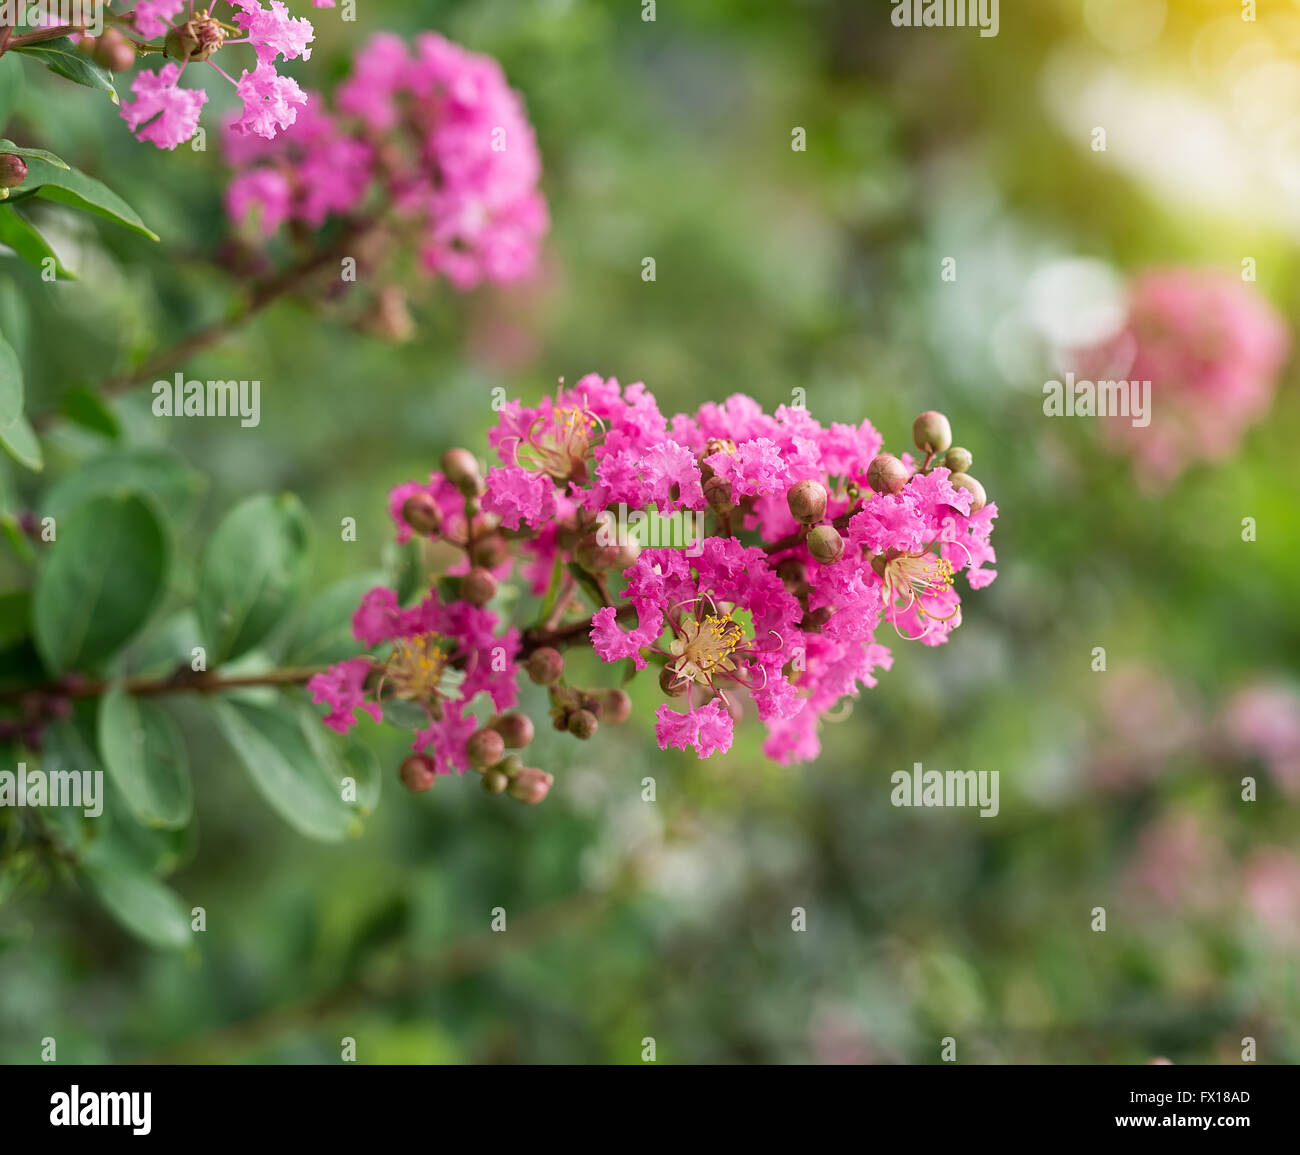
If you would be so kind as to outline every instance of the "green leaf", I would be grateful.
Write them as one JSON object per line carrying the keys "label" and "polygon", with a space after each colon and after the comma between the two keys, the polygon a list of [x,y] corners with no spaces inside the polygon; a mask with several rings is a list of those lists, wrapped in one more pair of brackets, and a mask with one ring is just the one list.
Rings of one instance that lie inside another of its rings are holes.
{"label": "green leaf", "polygon": [[306,605],[295,619],[285,649],[284,664],[304,666],[333,663],[357,655],[361,649],[352,632],[352,619],[364,594],[385,581],[382,574],[372,573],[345,579],[330,588]]}
{"label": "green leaf", "polygon": [[23,67],[15,58],[0,58],[0,129],[6,126],[22,94],[24,84]]}
{"label": "green leaf", "polygon": [[6,340],[0,335],[0,429],[14,425],[23,413],[24,387],[22,368],[16,353]]}
{"label": "green leaf", "polygon": [[135,495],[97,497],[57,520],[55,541],[48,547],[48,560],[38,576],[33,597],[33,629],[36,646],[51,673],[94,668],[113,655],[145,625],[163,589],[168,551],[165,533],[150,505]]}
{"label": "green leaf", "polygon": [[85,462],[50,488],[40,506],[46,516],[58,516],[94,497],[131,494],[149,497],[159,508],[177,516],[189,510],[202,490],[202,479],[174,454],[162,449],[131,448],[109,450]]}
{"label": "green leaf", "polygon": [[77,425],[115,440],[120,437],[121,428],[116,415],[103,397],[90,389],[79,385],[64,398],[61,409],[66,418]]}
{"label": "green leaf", "polygon": [[34,430],[25,417],[20,416],[14,423],[6,427],[0,425],[0,444],[20,465],[37,472],[43,469],[43,457],[39,443]]}
{"label": "green leaf", "polygon": [[7,649],[27,636],[30,607],[30,596],[27,590],[10,590],[0,594],[0,650]]}
{"label": "green leaf", "polygon": [[339,841],[346,836],[355,818],[350,808],[343,802],[337,786],[310,747],[301,729],[284,709],[271,709],[242,702],[218,701],[212,707],[219,728],[267,804],[300,833],[322,841]]}
{"label": "green leaf", "polygon": [[135,699],[119,684],[111,688],[101,701],[98,722],[98,742],[104,764],[134,817],[146,826],[178,829],[187,823],[193,811],[193,795],[186,750],[179,731],[170,717],[155,703]]}
{"label": "green leaf", "polygon": [[109,72],[81,53],[67,37],[56,39],[14,47],[10,50],[34,58],[51,72],[84,86],[106,92],[115,104],[119,101]]}
{"label": "green leaf", "polygon": [[20,147],[8,139],[0,138],[0,154],[16,155],[28,159],[40,159],[58,168],[67,170],[71,167],[58,156],[46,150]]}
{"label": "green leaf", "polygon": [[123,200],[99,181],[75,169],[65,171],[38,159],[32,159],[28,165],[28,176],[21,188],[22,193],[32,192],[44,198],[95,214],[123,225],[152,240],[158,241],[159,237],[143,223],[136,212]]}
{"label": "green leaf", "polygon": [[116,864],[114,866],[88,865],[83,869],[83,876],[104,907],[123,927],[151,945],[164,949],[181,949],[191,943],[190,912],[176,893],[151,875]]}
{"label": "green leaf", "polygon": [[290,495],[274,497],[264,495],[241,502],[219,525],[203,554],[198,585],[197,610],[211,665],[235,657],[260,643],[286,617],[305,576],[309,527],[300,502]]}
{"label": "green leaf", "polygon": [[19,257],[34,267],[43,271],[47,260],[52,260],[56,279],[77,280],[76,276],[63,265],[54,249],[36,227],[12,206],[0,205],[0,243],[12,250]]}

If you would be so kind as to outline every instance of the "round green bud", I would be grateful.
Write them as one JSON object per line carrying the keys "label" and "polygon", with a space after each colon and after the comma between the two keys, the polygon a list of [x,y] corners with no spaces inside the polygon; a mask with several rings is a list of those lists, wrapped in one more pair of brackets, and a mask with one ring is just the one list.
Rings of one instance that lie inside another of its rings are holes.
{"label": "round green bud", "polygon": [[496,769],[492,769],[483,774],[482,781],[483,789],[494,796],[504,793],[511,782],[504,773]]}
{"label": "round green bud", "polygon": [[632,707],[631,697],[622,689],[615,688],[602,691],[600,702],[600,718],[608,723],[618,724],[626,721],[630,715]]}
{"label": "round green bud", "polygon": [[823,565],[829,565],[837,562],[843,557],[845,548],[842,537],[836,529],[828,524],[813,528],[809,533],[806,544],[813,558]]}
{"label": "round green bud", "polygon": [[964,473],[968,472],[973,463],[973,457],[967,449],[954,446],[948,450],[944,457],[943,464],[954,473]]}
{"label": "round green bud", "polygon": [[913,431],[914,442],[917,448],[927,453],[943,453],[952,445],[952,433],[950,424],[946,416],[936,411],[926,411],[919,415],[914,422]]}
{"label": "round green bud", "polygon": [[481,607],[487,604],[496,594],[498,587],[498,581],[489,570],[476,566],[467,572],[462,579],[460,587],[461,597],[472,606]]}
{"label": "round green bud", "polygon": [[957,472],[951,475],[949,479],[954,488],[963,489],[970,493],[971,497],[969,512],[973,514],[983,508],[987,503],[987,495],[981,483],[973,477],[965,473]]}
{"label": "round green bud", "polygon": [[482,491],[482,484],[478,461],[467,449],[457,447],[445,451],[441,461],[442,471],[463,496],[475,497]]}
{"label": "round green bud", "polygon": [[568,726],[569,733],[578,738],[584,740],[589,739],[595,735],[599,725],[596,716],[591,710],[581,709],[576,711],[570,716]]}
{"label": "round green bud", "polygon": [[432,536],[440,531],[442,520],[441,513],[432,496],[424,492],[418,492],[407,498],[402,507],[402,517],[415,533],[426,536]]}

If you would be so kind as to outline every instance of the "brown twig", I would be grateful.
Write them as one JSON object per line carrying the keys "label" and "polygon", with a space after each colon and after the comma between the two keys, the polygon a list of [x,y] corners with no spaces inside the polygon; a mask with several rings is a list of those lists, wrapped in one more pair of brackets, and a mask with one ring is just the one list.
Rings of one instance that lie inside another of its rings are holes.
{"label": "brown twig", "polygon": [[[377,222],[372,219],[356,222],[346,227],[336,240],[288,269],[254,283],[239,306],[228,316],[210,323],[151,357],[146,361],[101,383],[95,390],[98,396],[107,398],[126,391],[135,386],[173,371],[179,362],[216,343],[234,328],[249,320],[278,299],[297,290],[318,271],[343,257]],[[44,430],[62,417],[57,410],[33,416],[33,428]]]}

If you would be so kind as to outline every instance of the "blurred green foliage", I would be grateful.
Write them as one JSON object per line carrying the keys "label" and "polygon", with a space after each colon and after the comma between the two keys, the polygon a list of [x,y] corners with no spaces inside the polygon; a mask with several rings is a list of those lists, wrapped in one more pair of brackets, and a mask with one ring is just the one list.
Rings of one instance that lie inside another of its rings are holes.
{"label": "blurred green foliage", "polygon": [[[339,78],[361,35],[432,28],[501,60],[537,127],[554,226],[536,285],[462,298],[436,286],[417,307],[420,337],[398,348],[356,335],[300,304],[282,304],[183,367],[190,376],[262,380],[262,425],[151,419],[146,390],[114,407],[130,442],[173,450],[194,482],[161,497],[180,529],[176,581],[193,591],[198,553],[229,508],[255,492],[294,492],[314,528],[313,591],[384,563],[389,487],[428,472],[449,443],[482,446],[495,386],[529,400],[590,370],[649,383],[666,413],[745,391],[771,409],[800,388],[820,421],[870,419],[897,451],[920,409],[946,411],[998,508],[999,581],[966,599],[963,628],[939,651],[897,646],[895,667],[826,733],[820,761],[787,769],[765,762],[752,718],[729,755],[701,763],[653,748],[654,685],[636,685],[634,722],[585,744],[544,732],[534,762],[557,773],[544,806],[504,805],[465,780],[414,798],[396,787],[403,737],[365,722],[359,733],[382,767],[386,795],[355,840],[311,843],[261,803],[201,710],[169,703],[190,750],[197,820],[184,832],[152,832],[128,853],[174,869],[168,886],[207,912],[207,928],[185,952],[156,951],[124,933],[85,891],[59,880],[0,904],[0,1061],[32,1062],[52,1035],[61,1061],[335,1061],[347,1035],[363,1062],[637,1062],[649,1035],[661,1062],[937,1061],[942,1036],[957,1037],[961,1062],[1237,1061],[1242,1036],[1259,1038],[1261,1061],[1300,1062],[1296,954],[1251,916],[1233,872],[1221,906],[1151,911],[1126,881],[1144,827],[1165,815],[1195,813],[1240,863],[1255,846],[1295,846],[1295,808],[1261,775],[1259,803],[1239,802],[1239,773],[1214,750],[1180,750],[1127,789],[1102,790],[1088,774],[1105,723],[1098,687],[1124,665],[1169,675],[1212,710],[1240,682],[1298,668],[1296,489],[1287,472],[1300,421],[1293,376],[1235,462],[1196,469],[1166,495],[1144,495],[1086,422],[1045,422],[1034,379],[1014,380],[989,358],[989,332],[1045,254],[1087,253],[1129,271],[1151,262],[1237,266],[1244,252],[1260,259],[1262,290],[1290,317],[1298,300],[1294,238],[1261,222],[1173,206],[1053,124],[1040,91],[1057,49],[1087,37],[1076,3],[1005,6],[1000,36],[890,30],[883,2],[664,3],[646,24],[639,3],[367,0],[355,26],[316,11],[319,47],[294,73],[317,86]],[[40,221],[78,281],[52,285],[5,259],[0,323],[25,365],[29,411],[41,412],[224,311],[238,282],[213,263],[225,236],[218,151],[162,153],[133,141],[109,103],[28,68],[5,134],[56,152],[122,194],[162,243],[50,206]],[[891,808],[889,774],[913,765],[1001,771],[1000,815]],[[73,484],[103,436],[64,424],[45,439],[45,475],[0,466],[13,506],[42,509],[46,487]],[[1202,7],[1171,4],[1165,43],[1176,76]],[[939,283],[939,260],[956,256],[959,280]],[[1241,543],[1245,515],[1258,519],[1259,541]],[[342,518],[357,518],[358,541],[340,541]],[[1109,672],[1090,669],[1095,646],[1107,648]],[[1095,906],[1108,909],[1106,933],[1089,929]],[[807,152],[790,150],[793,127],[807,129]]]}

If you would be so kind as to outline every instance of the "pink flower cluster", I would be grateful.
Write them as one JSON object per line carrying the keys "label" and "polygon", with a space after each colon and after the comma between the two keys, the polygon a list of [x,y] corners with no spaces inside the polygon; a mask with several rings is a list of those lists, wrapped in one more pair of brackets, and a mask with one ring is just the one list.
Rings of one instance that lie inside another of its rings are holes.
{"label": "pink flower cluster", "polygon": [[[193,136],[208,95],[204,90],[180,87],[181,76],[191,63],[205,62],[233,84],[244,108],[232,125],[235,132],[271,139],[293,124],[309,97],[292,78],[278,74],[276,60],[309,59],[314,32],[309,20],[293,17],[282,0],[229,0],[230,22],[223,22],[207,7],[196,17],[188,0],[140,0],[127,17],[134,32],[145,41],[163,37],[162,51],[172,59],[157,72],[141,71],[130,88],[136,99],[122,103],[121,114],[140,140],[154,143],[159,148],[173,149]],[[257,65],[234,79],[212,58],[224,47],[243,44],[252,47]],[[314,7],[334,7],[334,0],[313,0]]]}
{"label": "pink flower cluster", "polygon": [[235,135],[227,139],[227,157],[235,171],[225,199],[231,219],[256,229],[262,239],[272,236],[288,220],[319,228],[327,218],[354,212],[370,201],[391,210],[391,230],[400,234],[402,250],[416,249],[426,271],[444,275],[460,290],[485,281],[508,284],[532,274],[548,223],[547,203],[538,188],[541,166],[534,135],[522,104],[494,59],[470,52],[431,32],[416,37],[413,52],[401,38],[387,33],[375,36],[357,53],[353,73],[338,89],[335,114],[325,111],[323,99],[314,96],[310,109],[270,144]]}
{"label": "pink flower cluster", "polygon": [[1128,417],[1112,417],[1105,424],[1111,442],[1135,458],[1141,480],[1150,487],[1168,486],[1191,462],[1224,460],[1235,452],[1246,430],[1270,409],[1280,370],[1289,353],[1289,334],[1281,317],[1253,288],[1234,277],[1214,271],[1173,269],[1151,271],[1138,276],[1130,288],[1128,322],[1123,331],[1099,348],[1081,352],[1077,367],[1094,377],[1150,382],[1150,426],[1135,426]]}
{"label": "pink flower cluster", "polygon": [[[359,642],[398,646],[387,666],[367,657],[345,662],[311,684],[318,701],[330,707],[327,723],[343,730],[388,687],[408,685],[412,638],[439,650],[429,670],[457,664],[465,673],[455,689],[416,699],[430,708],[430,725],[417,736],[416,751],[431,751],[435,771],[494,768],[479,755],[501,753],[492,737],[476,733],[464,710],[475,693],[486,691],[498,712],[515,704],[519,666],[550,692],[552,722],[580,738],[590,738],[600,720],[628,712],[627,695],[567,685],[559,648],[587,642],[605,663],[628,663],[630,673],[655,665],[663,698],[653,724],[660,748],[693,749],[701,758],[731,748],[736,719],[751,707],[767,728],[766,754],[785,764],[819,754],[819,720],[845,697],[856,697],[893,659],[879,633],[932,646],[945,643],[962,618],[957,573],[975,590],[994,580],[989,540],[996,509],[970,474],[971,454],[951,445],[951,429],[940,413],[922,413],[913,430],[920,457],[882,454],[882,439],[869,422],[823,426],[804,409],[783,406],[770,416],[745,395],[666,418],[643,383],[626,387],[592,374],[533,408],[507,401],[488,440],[498,460],[484,476],[467,450],[449,450],[442,471],[395,489],[389,500],[399,542],[417,536],[464,553],[449,570],[464,601],[443,605],[433,593],[406,611],[387,589],[368,594],[353,623]],[[515,572],[531,594],[546,601],[532,626],[508,629],[485,605]],[[675,521],[677,537],[644,536],[651,517]]]}

